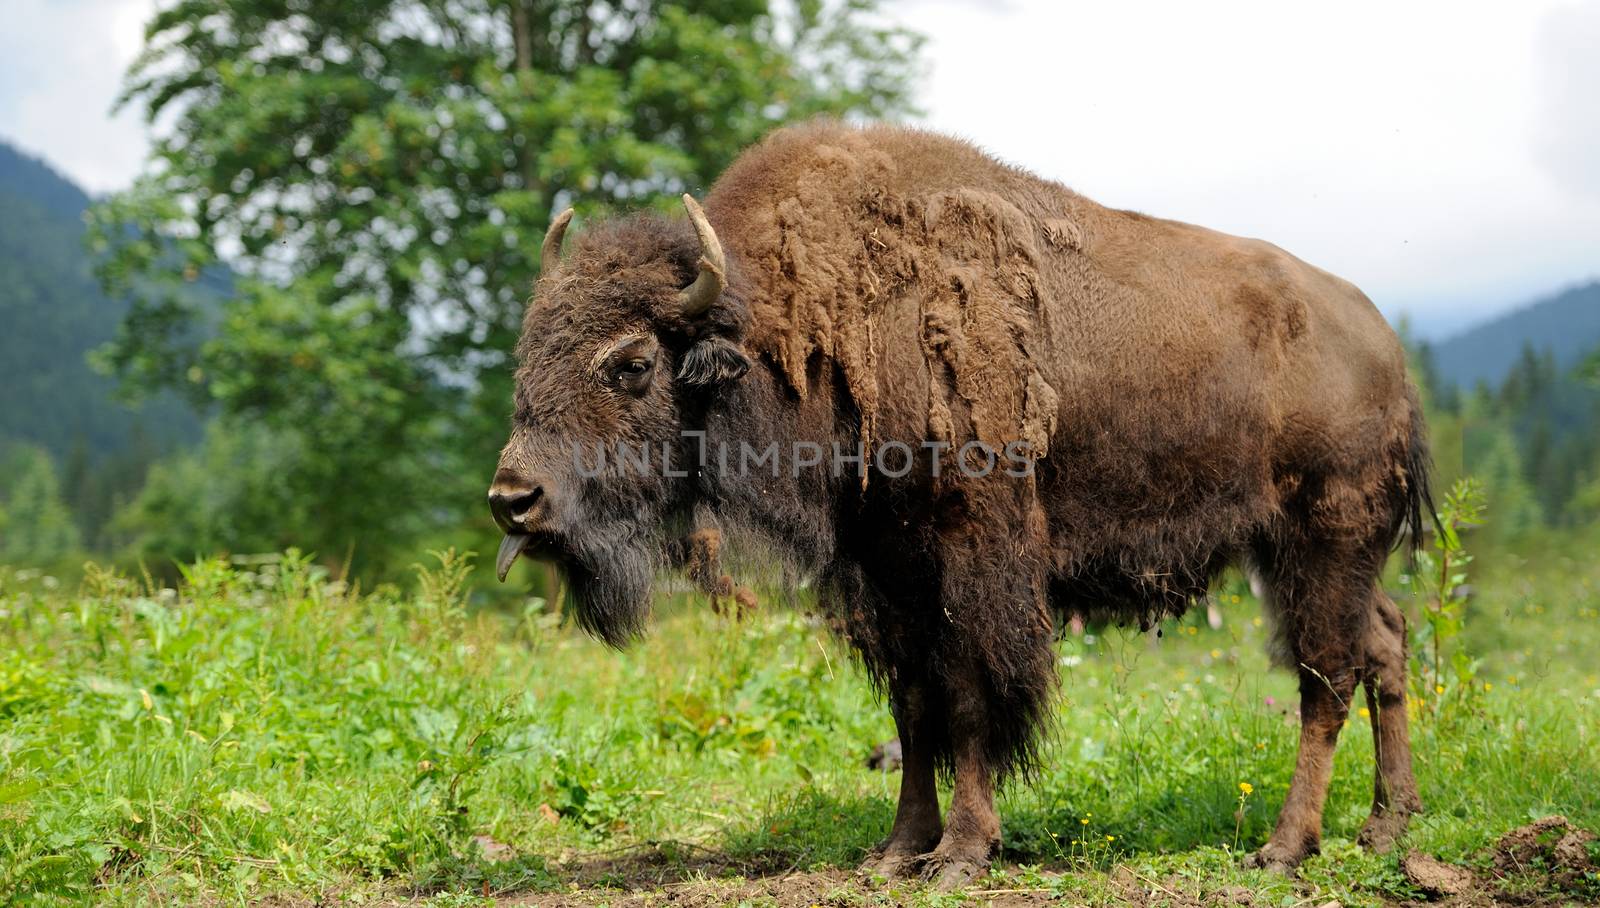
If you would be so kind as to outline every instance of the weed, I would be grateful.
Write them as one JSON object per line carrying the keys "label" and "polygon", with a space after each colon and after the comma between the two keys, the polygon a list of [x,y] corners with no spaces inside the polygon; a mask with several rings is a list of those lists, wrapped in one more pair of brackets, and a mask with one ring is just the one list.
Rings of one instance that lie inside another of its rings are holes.
{"label": "weed", "polygon": [[1450,690],[1471,695],[1479,664],[1463,647],[1453,647],[1449,654],[1450,675],[1446,676],[1446,646],[1462,634],[1467,597],[1465,593],[1466,569],[1473,559],[1461,541],[1462,532],[1480,524],[1485,506],[1483,487],[1476,479],[1466,478],[1457,481],[1447,494],[1436,520],[1437,529],[1428,548],[1418,550],[1415,564],[1403,579],[1408,589],[1421,604],[1424,622],[1413,622],[1413,696],[1437,712]]}

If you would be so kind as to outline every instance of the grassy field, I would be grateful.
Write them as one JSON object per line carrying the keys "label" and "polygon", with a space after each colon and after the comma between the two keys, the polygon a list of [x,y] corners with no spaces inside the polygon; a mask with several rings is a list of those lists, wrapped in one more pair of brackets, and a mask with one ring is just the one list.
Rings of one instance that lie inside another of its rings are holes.
{"label": "grassy field", "polygon": [[[307,560],[291,556],[243,564],[199,563],[176,590],[93,571],[76,590],[29,572],[0,572],[0,902],[366,904],[1043,904],[1388,904],[1426,896],[1397,855],[1368,856],[1352,843],[1371,800],[1371,743],[1364,719],[1353,716],[1338,755],[1323,852],[1294,881],[1239,869],[1239,855],[1264,841],[1289,780],[1297,731],[1291,680],[1265,669],[1262,627],[1242,582],[1220,590],[1221,628],[1207,626],[1203,608],[1156,636],[1108,629],[1061,642],[1063,696],[1044,774],[1002,797],[1006,851],[996,871],[966,894],[858,878],[851,868],[887,830],[899,777],[863,764],[893,726],[843,647],[802,614],[772,607],[738,621],[681,598],[662,604],[651,638],[624,654],[587,640],[537,600],[518,610],[474,606],[458,561],[431,568],[411,590],[352,591]],[[1595,901],[1600,878],[1536,842],[1519,850],[1500,836],[1551,813],[1600,830],[1600,566],[1579,552],[1485,565],[1461,641],[1480,662],[1475,675],[1415,711],[1415,748],[1426,810],[1405,845],[1471,872],[1461,903]]]}

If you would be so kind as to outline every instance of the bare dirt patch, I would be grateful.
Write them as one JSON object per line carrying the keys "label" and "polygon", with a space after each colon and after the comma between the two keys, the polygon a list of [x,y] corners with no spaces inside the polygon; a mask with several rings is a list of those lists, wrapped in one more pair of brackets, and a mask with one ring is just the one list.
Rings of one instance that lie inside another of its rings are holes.
{"label": "bare dirt patch", "polygon": [[1563,816],[1553,815],[1516,829],[1501,837],[1494,850],[1493,864],[1496,875],[1502,878],[1531,874],[1545,876],[1553,886],[1566,890],[1572,890],[1591,880],[1597,868],[1589,853],[1595,835],[1574,826]]}
{"label": "bare dirt patch", "polygon": [[[775,907],[902,905],[922,887],[916,885],[875,882],[847,869],[809,870],[751,866],[715,852],[688,848],[657,848],[574,863],[567,867],[570,892],[520,893],[502,900],[502,904],[562,908],[584,906],[681,906],[685,908],[747,904]],[[1600,902],[1591,848],[1596,836],[1554,815],[1506,833],[1470,867],[1448,863],[1424,852],[1412,851],[1400,861],[1400,870],[1424,898],[1416,902],[1388,902],[1413,908],[1440,906],[1471,908],[1508,905],[1537,908]],[[1118,865],[1103,878],[1100,899],[1137,908],[1159,905],[1169,908],[1219,908],[1262,904],[1257,892],[1245,885],[1209,885],[1193,878],[1153,878],[1128,865]],[[1072,902],[1071,887],[1059,888],[1060,873],[1035,874],[1042,886],[1007,888],[971,887],[964,892],[967,903],[1012,908]],[[1320,908],[1337,908],[1338,902],[1307,902]]]}
{"label": "bare dirt patch", "polygon": [[[764,908],[848,908],[940,903],[921,883],[869,879],[850,868],[801,869],[777,860],[734,856],[688,843],[666,841],[607,853],[554,857],[548,867],[564,888],[556,891],[484,891],[501,905],[588,908],[592,906],[668,906],[690,908],[747,904]],[[1396,908],[1488,908],[1505,905],[1534,908],[1600,903],[1600,882],[1592,850],[1595,836],[1557,815],[1511,830],[1464,865],[1449,863],[1423,851],[1412,851],[1399,860],[1399,868],[1419,898],[1409,902],[1397,893],[1365,892]],[[1265,908],[1281,904],[1284,893],[1257,891],[1254,880],[1226,874],[1156,873],[1136,863],[1081,874],[1061,868],[1039,870],[1006,863],[995,875],[963,891],[962,903],[1003,908],[1085,903],[1136,908]],[[1303,880],[1293,883],[1301,908],[1338,908],[1326,890]],[[415,897],[382,904],[412,906],[426,904],[426,898]]]}
{"label": "bare dirt patch", "polygon": [[1478,887],[1478,881],[1472,872],[1465,868],[1443,862],[1426,853],[1413,851],[1406,855],[1400,865],[1408,881],[1432,898],[1460,895]]}
{"label": "bare dirt patch", "polygon": [[1407,880],[1435,904],[1473,908],[1496,905],[1547,906],[1600,902],[1600,887],[1591,848],[1596,836],[1571,824],[1564,816],[1549,816],[1506,833],[1485,854],[1479,870],[1446,863],[1430,855],[1412,851],[1400,863]]}
{"label": "bare dirt patch", "polygon": [[645,889],[584,889],[575,892],[530,894],[503,902],[508,905],[546,906],[550,908],[603,905],[614,906],[654,906],[667,905],[694,908],[701,906],[721,906],[750,902],[781,908],[855,903],[841,894],[849,891],[853,881],[842,871],[799,872],[779,877],[751,879],[739,878],[708,878],[684,880]]}

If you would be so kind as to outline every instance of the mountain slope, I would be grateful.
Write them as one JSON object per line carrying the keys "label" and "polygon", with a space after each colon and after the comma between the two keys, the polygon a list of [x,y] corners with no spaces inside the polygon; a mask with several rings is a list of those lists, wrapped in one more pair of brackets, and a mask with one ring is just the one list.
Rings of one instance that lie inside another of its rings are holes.
{"label": "mountain slope", "polygon": [[114,399],[114,381],[91,370],[86,358],[88,352],[111,339],[127,307],[106,297],[94,280],[83,244],[83,212],[91,201],[82,190],[44,164],[0,142],[0,327],[0,447],[19,442],[44,447],[60,462],[71,456],[97,463],[118,456],[138,444],[164,449],[197,437],[199,420],[187,409],[171,398],[158,398],[136,409]]}
{"label": "mountain slope", "polygon": [[0,190],[7,205],[19,200],[33,204],[55,219],[76,221],[91,201],[83,190],[53,170],[46,164],[0,141]]}
{"label": "mountain slope", "polygon": [[1481,380],[1497,386],[1511,371],[1527,345],[1540,352],[1549,350],[1559,368],[1571,368],[1586,353],[1600,346],[1600,280],[1573,287],[1554,296],[1502,315],[1433,345],[1436,372],[1443,380],[1468,389]]}

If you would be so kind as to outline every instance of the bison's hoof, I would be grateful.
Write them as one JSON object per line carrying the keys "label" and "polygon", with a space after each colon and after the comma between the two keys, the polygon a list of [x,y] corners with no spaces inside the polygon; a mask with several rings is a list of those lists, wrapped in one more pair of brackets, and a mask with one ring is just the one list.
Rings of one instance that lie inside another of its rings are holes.
{"label": "bison's hoof", "polygon": [[988,859],[966,857],[956,854],[946,854],[936,851],[918,857],[922,879],[941,891],[953,891],[963,888],[973,880],[987,872],[990,863]]}
{"label": "bison's hoof", "polygon": [[1385,854],[1391,851],[1397,842],[1404,834],[1409,823],[1411,811],[1400,809],[1392,809],[1370,815],[1363,825],[1358,838],[1359,845],[1375,854]]}
{"label": "bison's hoof", "polygon": [[869,877],[875,877],[891,880],[911,878],[917,875],[922,865],[922,855],[895,850],[880,852],[875,849],[875,853],[870,854],[860,867],[860,872]]}
{"label": "bison's hoof", "polygon": [[1296,869],[1305,856],[1269,842],[1260,850],[1247,856],[1244,861],[1244,867],[1252,869],[1260,869],[1291,877],[1295,875]]}

